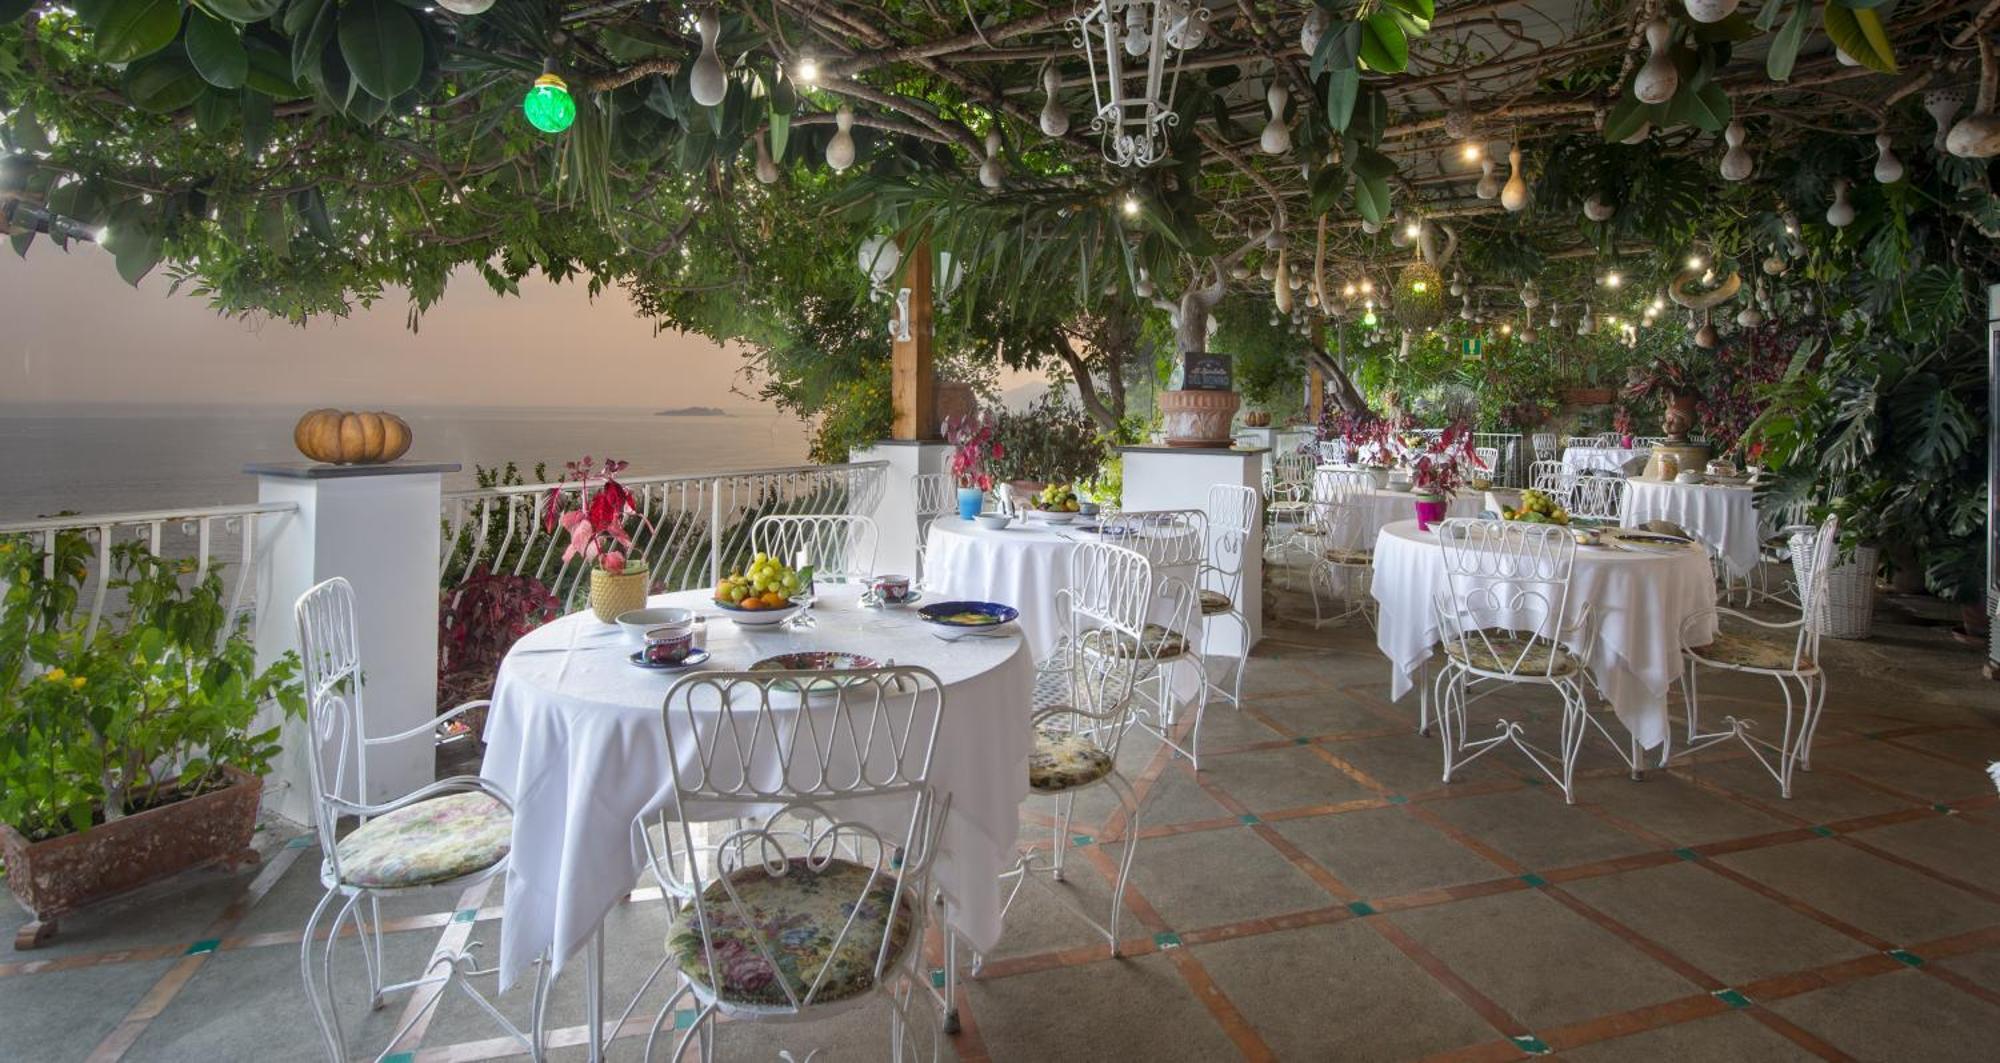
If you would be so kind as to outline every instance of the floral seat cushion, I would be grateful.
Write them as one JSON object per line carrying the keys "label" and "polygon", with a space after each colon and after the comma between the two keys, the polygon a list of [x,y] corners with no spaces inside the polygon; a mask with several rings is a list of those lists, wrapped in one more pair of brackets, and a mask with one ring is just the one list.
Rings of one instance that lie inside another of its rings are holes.
{"label": "floral seat cushion", "polygon": [[336,843],[336,851],[342,881],[348,885],[375,888],[404,888],[444,882],[489,868],[509,854],[513,821],[511,813],[498,800],[482,792],[468,792],[426,800],[369,820]]}
{"label": "floral seat cushion", "polygon": [[1372,565],[1372,551],[1368,549],[1328,548],[1323,553],[1326,560],[1337,565],[1354,565],[1361,566]]}
{"label": "floral seat cushion", "polygon": [[[869,885],[870,867],[838,859],[815,871],[804,858],[792,858],[778,876],[758,865],[737,869],[704,889],[702,907],[711,924],[709,937],[721,986],[713,986],[703,938],[688,906],[683,906],[667,939],[667,950],[685,977],[723,1002],[738,1007],[791,1009],[786,987],[802,1002],[830,1003],[859,995],[874,987],[876,959],[886,936],[889,943],[885,970],[893,969],[909,944],[914,922],[910,896],[896,897],[897,878],[882,872]],[[764,957],[767,948],[777,966]]]}
{"label": "floral seat cushion", "polygon": [[1148,623],[1143,630],[1137,643],[1128,635],[1103,628],[1085,633],[1082,640],[1084,648],[1091,652],[1126,658],[1143,657],[1162,659],[1180,656],[1188,650],[1187,640],[1181,633],[1158,624]]}
{"label": "floral seat cushion", "polygon": [[1232,606],[1230,597],[1220,591],[1205,589],[1199,592],[1200,615],[1209,616],[1229,612]]}
{"label": "floral seat cushion", "polygon": [[1579,669],[1576,659],[1566,651],[1545,639],[1525,637],[1499,631],[1488,631],[1483,633],[1467,632],[1462,639],[1446,639],[1443,644],[1444,653],[1455,661],[1477,670],[1525,676],[1564,676],[1573,674]]}
{"label": "floral seat cushion", "polygon": [[[1789,672],[1795,669],[1795,646],[1720,630],[1708,645],[1688,648],[1689,654],[1704,662],[1732,667]],[[1810,670],[1814,667],[1810,659],[1801,658],[1796,663],[1797,669]]]}
{"label": "floral seat cushion", "polygon": [[1113,768],[1112,757],[1082,736],[1038,729],[1029,759],[1029,783],[1032,790],[1043,793],[1055,793],[1096,782],[1110,773]]}

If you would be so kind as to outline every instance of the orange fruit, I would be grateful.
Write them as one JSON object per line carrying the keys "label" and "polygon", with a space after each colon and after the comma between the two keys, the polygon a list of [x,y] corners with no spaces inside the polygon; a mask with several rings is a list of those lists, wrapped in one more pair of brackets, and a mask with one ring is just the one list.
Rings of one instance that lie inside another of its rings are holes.
{"label": "orange fruit", "polygon": [[780,607],[786,604],[783,596],[776,592],[767,592],[763,597],[764,604],[771,607]]}

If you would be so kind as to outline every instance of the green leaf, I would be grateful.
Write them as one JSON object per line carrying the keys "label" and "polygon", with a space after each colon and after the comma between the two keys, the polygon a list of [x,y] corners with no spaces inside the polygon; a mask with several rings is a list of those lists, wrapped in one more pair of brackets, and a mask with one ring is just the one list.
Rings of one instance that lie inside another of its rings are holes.
{"label": "green leaf", "polygon": [[286,0],[194,0],[196,5],[219,18],[241,24],[248,24],[271,18],[283,5]]}
{"label": "green leaf", "polygon": [[248,74],[249,57],[236,26],[198,10],[189,13],[184,42],[190,62],[208,83],[219,88],[233,89],[242,87]]}
{"label": "green leaf", "polygon": [[259,208],[256,222],[259,244],[274,251],[282,258],[288,256],[290,240],[290,227],[286,216],[284,199],[274,198],[263,202]]}
{"label": "green leaf", "polygon": [[[115,214],[104,245],[113,255],[118,272],[127,283],[136,287],[141,279],[157,265],[164,253],[163,236],[151,226],[150,220],[141,218],[138,205],[134,202]],[[159,629],[148,628],[147,634],[159,635]],[[140,652],[144,653],[145,643],[142,636]]]}
{"label": "green leaf", "polygon": [[1608,143],[1618,143],[1633,135],[1645,124],[1651,120],[1653,109],[1633,95],[1628,86],[1617,101],[1607,111],[1602,131],[1603,140]]}
{"label": "green leaf", "polygon": [[1389,157],[1377,149],[1363,145],[1358,146],[1351,165],[1354,173],[1359,177],[1385,180],[1396,172],[1397,167]]}
{"label": "green leaf", "polygon": [[788,144],[791,114],[773,108],[768,114],[769,136],[768,150],[774,162],[782,161]]}
{"label": "green leaf", "polygon": [[387,101],[415,87],[423,72],[423,43],[421,34],[408,9],[392,0],[353,0],[339,12],[338,33],[341,54],[356,84],[380,101]]}
{"label": "green leaf", "polygon": [[248,64],[245,82],[246,88],[276,99],[297,99],[306,94],[295,82],[290,60],[275,48],[258,39],[245,39]]}
{"label": "green leaf", "polygon": [[[1760,9],[1754,23],[1757,29],[1768,32],[1776,25],[1778,15],[1783,11],[1786,0],[1767,0]],[[1811,0],[1797,0],[1801,6],[1809,6]]]}
{"label": "green leaf", "polygon": [[126,63],[153,54],[173,42],[180,28],[181,16],[179,0],[109,0],[100,17],[101,21],[95,28],[94,44],[97,57],[109,63]]}
{"label": "green leaf", "polygon": [[1840,6],[1855,10],[1863,10],[1880,8],[1889,4],[1893,0],[1833,0]]}
{"label": "green leaf", "polygon": [[148,58],[127,68],[123,86],[124,94],[132,104],[142,110],[158,113],[173,112],[191,104],[205,91],[206,83],[178,49]]}
{"label": "green leaf", "polygon": [[265,151],[268,146],[274,123],[273,97],[251,88],[246,88],[240,92],[240,107],[243,119],[243,151],[248,158],[255,160]]}
{"label": "green leaf", "polygon": [[1784,25],[1774,37],[1767,56],[1767,74],[1774,81],[1783,82],[1788,80],[1801,47],[1808,23],[1811,6],[1810,0],[1798,0],[1797,5]]}
{"label": "green leaf", "polygon": [[1712,82],[1701,85],[1698,89],[1683,86],[1667,106],[1666,120],[1668,125],[1691,125],[1709,132],[1719,132],[1728,124],[1732,111],[1732,105],[1726,93],[1719,85]]}
{"label": "green leaf", "polygon": [[1359,53],[1361,30],[1357,23],[1341,22],[1331,26],[1323,34],[1311,60],[1309,71],[1311,77],[1316,79],[1325,71],[1354,67]]}
{"label": "green leaf", "polygon": [[1358,58],[1371,70],[1384,73],[1400,73],[1406,69],[1408,60],[1408,39],[1402,27],[1390,14],[1379,12],[1362,21]]}
{"label": "green leaf", "polygon": [[1433,0],[1385,0],[1384,7],[1403,12],[1427,22],[1434,20],[1435,16],[1435,5]]}
{"label": "green leaf", "polygon": [[1824,29],[1834,44],[1862,65],[1879,72],[1893,74],[1899,72],[1893,52],[1877,13],[1872,10],[1856,10],[1830,2],[1824,7],[1822,15]]}
{"label": "green leaf", "polygon": [[1383,224],[1389,219],[1391,211],[1389,186],[1386,179],[1364,177],[1357,173],[1354,184],[1356,207],[1363,217],[1376,224]]}
{"label": "green leaf", "polygon": [[11,131],[14,147],[19,150],[41,153],[49,152],[53,146],[42,127],[32,103],[23,106],[16,112]]}
{"label": "green leaf", "polygon": [[1345,132],[1351,122],[1360,88],[1360,77],[1358,68],[1351,65],[1330,71],[1327,87],[1326,109],[1329,126],[1336,132]]}
{"label": "green leaf", "polygon": [[10,242],[17,256],[24,258],[34,239],[36,234],[34,230],[25,230],[11,235]]}
{"label": "green leaf", "polygon": [[227,129],[239,110],[234,93],[226,93],[210,88],[197,97],[194,103],[194,111],[197,128],[205,135],[217,136]]}

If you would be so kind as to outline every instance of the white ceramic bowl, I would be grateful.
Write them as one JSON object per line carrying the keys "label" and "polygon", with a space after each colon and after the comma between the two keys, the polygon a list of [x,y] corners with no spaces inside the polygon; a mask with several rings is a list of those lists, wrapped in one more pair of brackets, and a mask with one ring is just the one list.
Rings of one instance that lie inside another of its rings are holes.
{"label": "white ceramic bowl", "polygon": [[718,610],[740,626],[753,627],[774,626],[790,618],[811,603],[804,599],[794,599],[790,604],[780,607],[752,610],[730,605],[719,601],[713,603]]}
{"label": "white ceramic bowl", "polygon": [[643,647],[646,631],[667,624],[692,622],[695,614],[692,610],[672,607],[655,607],[627,611],[617,616],[617,622],[623,631],[626,641],[637,647]]}
{"label": "white ceramic bowl", "polygon": [[1068,524],[1078,519],[1080,513],[1067,511],[1055,511],[1036,509],[1031,509],[1029,513],[1031,517],[1048,525],[1061,525]]}
{"label": "white ceramic bowl", "polygon": [[994,512],[982,512],[974,517],[974,521],[982,528],[989,530],[1002,530],[1009,526],[1013,518],[1009,514]]}

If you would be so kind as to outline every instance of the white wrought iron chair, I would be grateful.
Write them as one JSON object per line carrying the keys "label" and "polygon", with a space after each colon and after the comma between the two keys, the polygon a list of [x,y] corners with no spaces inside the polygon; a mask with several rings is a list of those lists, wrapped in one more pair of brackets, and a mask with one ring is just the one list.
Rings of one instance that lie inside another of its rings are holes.
{"label": "white wrought iron chair", "polygon": [[1205,655],[1202,664],[1209,695],[1226,699],[1234,707],[1241,709],[1241,685],[1247,664],[1250,629],[1242,608],[1245,558],[1253,540],[1259,499],[1254,489],[1240,485],[1212,484],[1206,504],[1208,539],[1200,574],[1197,603],[1204,630],[1210,622],[1232,621],[1238,626],[1245,649],[1237,662],[1233,684],[1226,690],[1208,677]]}
{"label": "white wrought iron chair", "polygon": [[[692,1042],[703,1062],[715,1059],[716,1020],[740,1023],[813,1021],[886,999],[891,1050],[881,1058],[902,1059],[911,1033],[911,999],[930,991],[920,971],[933,864],[950,801],[936,796],[928,779],[945,705],[942,683],[926,668],[897,666],[848,671],[723,672],[685,676],[670,689],[662,706],[674,800],[641,831],[651,871],[674,910],[666,949],[680,979],[649,1032],[644,1058],[649,1061],[684,997],[697,1007],[693,1022],[680,1032],[671,1057],[680,1060]],[[700,824],[675,810],[698,810],[702,820],[726,821],[717,838],[697,837]],[[941,1042],[937,1012],[924,1001],[933,1058]]]}
{"label": "white wrought iron chair", "polygon": [[[1106,543],[1082,542],[1070,554],[1070,585],[1058,592],[1058,618],[1063,628],[1058,655],[1038,671],[1033,719],[1035,742],[1029,763],[1030,795],[1054,798],[1058,806],[1048,862],[1039,862],[1034,848],[1022,849],[1016,865],[1000,877],[1014,880],[1003,904],[1003,919],[1024,883],[1032,879],[1107,939],[1113,958],[1121,954],[1119,931],[1125,888],[1139,840],[1141,807],[1136,791],[1115,765],[1119,746],[1134,719],[1136,666],[1130,657],[1096,648],[1141,643],[1154,584],[1151,563],[1139,552]],[[1054,890],[1039,875],[1062,881],[1076,793],[1101,784],[1112,789],[1125,811],[1124,846],[1112,890],[1108,925],[1097,922],[1068,891]]]}
{"label": "white wrought iron chair", "polygon": [[[1135,668],[1135,723],[1190,760],[1191,767],[1199,771],[1199,734],[1208,696],[1206,661],[1190,636],[1200,615],[1198,590],[1208,542],[1207,516],[1202,510],[1125,511],[1103,522],[1104,536],[1147,557],[1154,583],[1141,638],[1132,644],[1101,637],[1085,646],[1087,652],[1110,652],[1129,659]],[[1172,738],[1182,706],[1173,689],[1179,667],[1194,668],[1196,684],[1193,724],[1184,747]]]}
{"label": "white wrought iron chair", "polygon": [[1568,508],[1572,516],[1615,523],[1622,518],[1628,482],[1620,475],[1585,475],[1576,477],[1571,486]]}
{"label": "white wrought iron chair", "polygon": [[1557,437],[1554,433],[1534,433],[1531,437],[1531,462],[1560,461],[1560,452]]}
{"label": "white wrought iron chair", "polygon": [[813,568],[814,582],[864,582],[873,575],[880,531],[871,517],[850,515],[769,515],[758,518],[752,525],[750,539],[752,552],[769,554],[786,564],[794,564],[802,556]]}
{"label": "white wrought iron chair", "polygon": [[956,486],[952,476],[944,473],[915,474],[912,478],[913,496],[915,500],[917,581],[921,584],[926,577],[927,539],[930,528],[937,519],[957,513]]}
{"label": "white wrought iron chair", "polygon": [[1474,455],[1480,470],[1488,479],[1499,482],[1500,448],[1487,446],[1474,447]]}
{"label": "white wrought iron chair", "polygon": [[1273,455],[1273,474],[1265,508],[1267,547],[1281,546],[1291,531],[1308,519],[1312,508],[1311,496],[1315,463],[1313,456],[1301,450],[1281,450]]}
{"label": "white wrought iron chair", "polygon": [[[1717,607],[1686,618],[1682,628],[1687,745],[1679,755],[1690,755],[1722,741],[1740,740],[1767,772],[1778,782],[1782,798],[1791,798],[1794,769],[1810,770],[1810,747],[1825,703],[1826,679],[1819,660],[1820,635],[1817,629],[1827,619],[1827,576],[1838,551],[1838,519],[1829,518],[1811,533],[1812,550],[1799,589],[1801,601],[1799,618],[1783,622],[1766,621],[1732,609]],[[1724,717],[1725,730],[1706,732],[1701,729],[1698,678],[1703,667],[1771,677],[1778,683],[1786,705],[1783,732],[1777,743],[1754,734],[1754,722],[1733,715]],[[1702,646],[1687,645],[1689,629],[1710,618],[1718,622],[1714,639]],[[1790,635],[1781,641],[1721,629],[1724,618],[1745,623],[1768,632]]]}
{"label": "white wrought iron chair", "polygon": [[[295,604],[308,706],[308,774],[316,832],[322,855],[319,877],[327,892],[308,918],[300,946],[302,979],[329,1058],[339,1063],[350,1060],[332,992],[333,959],[343,923],[352,920],[368,980],[370,1010],[382,1008],[387,994],[438,987],[399,1028],[377,1059],[385,1058],[454,984],[539,1060],[548,968],[537,959],[530,1032],[524,1033],[466,980],[494,973],[471,962],[476,941],[456,952],[433,954],[420,978],[386,985],[380,900],[440,889],[458,889],[506,874],[512,838],[513,801],[500,787],[473,775],[435,781],[400,797],[379,803],[368,802],[367,761],[369,749],[437,734],[438,726],[490,702],[471,701],[405,732],[368,736],[354,590],[346,579],[335,577],[308,589]],[[321,921],[337,898],[341,903],[327,931],[316,980],[313,954]],[[358,825],[343,837],[337,832],[341,818],[355,816]]]}
{"label": "white wrought iron chair", "polygon": [[[1313,520],[1294,534],[1294,550],[1306,555],[1310,576],[1309,585],[1315,612],[1314,628],[1360,614],[1373,628],[1375,623],[1370,588],[1373,576],[1373,550],[1375,529],[1362,499],[1374,488],[1372,478],[1361,470],[1320,470],[1315,476]],[[1323,597],[1346,604],[1339,612],[1328,614],[1323,608]]]}
{"label": "white wrought iron chair", "polygon": [[1760,540],[1757,568],[1742,580],[1743,602],[1747,607],[1763,601],[1792,606],[1799,605],[1798,588],[1789,574],[1780,576],[1774,590],[1771,580],[1771,569],[1776,568],[1783,574],[1791,571],[1793,538],[1802,532],[1809,535],[1816,531],[1815,526],[1807,522],[1808,510],[1804,502],[1782,507],[1774,521],[1766,523],[1760,510]]}
{"label": "white wrought iron chair", "polygon": [[1528,486],[1552,496],[1567,507],[1570,500],[1570,489],[1574,480],[1566,465],[1558,460],[1537,460],[1531,464]]}
{"label": "white wrought iron chair", "polygon": [[[1565,528],[1542,525],[1454,518],[1437,525],[1449,589],[1434,602],[1445,662],[1433,684],[1445,782],[1466,765],[1502,745],[1512,745],[1562,789],[1567,802],[1574,803],[1573,771],[1584,739],[1594,727],[1637,775],[1640,756],[1634,738],[1622,748],[1589,709],[1583,675],[1594,635],[1589,602],[1571,605],[1569,595],[1576,543]],[[1469,706],[1499,690],[1527,685],[1549,687],[1561,697],[1562,713],[1558,750],[1551,752],[1526,739],[1522,723],[1498,717],[1493,737],[1470,740]]]}

